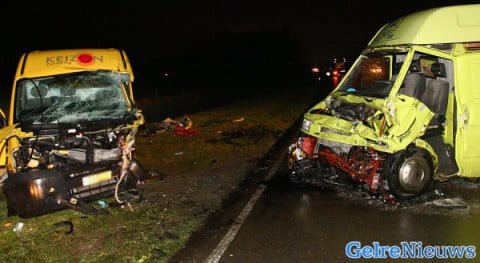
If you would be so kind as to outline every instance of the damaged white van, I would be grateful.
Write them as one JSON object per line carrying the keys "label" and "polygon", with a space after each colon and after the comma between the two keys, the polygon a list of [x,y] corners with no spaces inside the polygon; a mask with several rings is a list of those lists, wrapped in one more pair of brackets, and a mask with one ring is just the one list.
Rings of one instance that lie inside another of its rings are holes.
{"label": "damaged white van", "polygon": [[480,132],[480,5],[463,5],[431,9],[406,16],[384,26],[373,38],[336,89],[304,115],[302,134],[296,143],[290,147],[289,163],[292,170],[291,180],[295,182],[306,182],[318,180],[333,180],[332,169],[364,186],[373,192],[388,192],[400,199],[413,198],[426,191],[431,185],[434,178],[446,179],[458,176],[467,177],[480,177],[480,148],[476,148]]}

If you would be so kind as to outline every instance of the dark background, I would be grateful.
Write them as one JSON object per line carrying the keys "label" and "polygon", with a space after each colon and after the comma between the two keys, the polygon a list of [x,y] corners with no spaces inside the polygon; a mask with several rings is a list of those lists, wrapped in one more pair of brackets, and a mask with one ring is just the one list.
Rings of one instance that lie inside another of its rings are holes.
{"label": "dark background", "polygon": [[0,61],[0,87],[2,97],[10,93],[11,83],[19,56],[26,51],[67,48],[103,48],[114,47],[126,50],[133,65],[136,76],[135,91],[139,97],[149,97],[158,93],[163,96],[189,92],[219,91],[233,96],[265,90],[291,88],[302,83],[312,83],[310,67],[315,64],[322,66],[335,57],[346,57],[352,61],[382,25],[411,12],[432,7],[475,2],[479,1],[432,1],[410,0],[384,1],[282,1],[278,0],[258,1],[178,1],[117,1],[113,2],[67,1],[57,3],[42,1],[32,3],[24,1],[12,5],[3,3],[0,13],[1,38]]}

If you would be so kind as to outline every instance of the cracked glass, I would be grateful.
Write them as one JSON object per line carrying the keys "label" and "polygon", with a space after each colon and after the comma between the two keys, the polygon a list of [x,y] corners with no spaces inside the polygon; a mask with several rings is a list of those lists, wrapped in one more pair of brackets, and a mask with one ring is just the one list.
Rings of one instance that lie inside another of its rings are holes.
{"label": "cracked glass", "polygon": [[129,113],[129,102],[123,87],[123,83],[128,82],[128,75],[116,72],[100,71],[87,71],[82,72],[20,80],[17,84],[15,116],[17,122],[24,123],[38,124],[53,123],[74,123],[83,121],[108,120],[125,118]]}

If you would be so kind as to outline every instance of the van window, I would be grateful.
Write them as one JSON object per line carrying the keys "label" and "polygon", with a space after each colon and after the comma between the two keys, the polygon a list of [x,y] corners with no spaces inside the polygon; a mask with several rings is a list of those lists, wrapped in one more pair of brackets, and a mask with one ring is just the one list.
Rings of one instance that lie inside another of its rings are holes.
{"label": "van window", "polygon": [[431,111],[435,113],[435,118],[431,121],[436,125],[444,124],[446,111],[448,104],[448,94],[454,89],[453,82],[454,78],[453,73],[453,62],[449,60],[417,52],[414,57],[407,74],[400,88],[399,93],[416,98],[424,103]]}
{"label": "van window", "polygon": [[399,69],[403,63],[404,55],[400,54],[383,52],[381,53],[373,53],[360,57],[360,60],[356,64],[342,86],[339,90],[347,92],[355,95],[371,97],[386,98],[389,94]]}
{"label": "van window", "polygon": [[40,124],[41,123],[76,123],[82,121],[87,121],[103,119],[123,119],[128,112],[129,105],[120,85],[123,76],[115,72],[101,71],[86,71],[84,72],[74,73],[29,79],[22,79],[17,84],[15,116],[16,121],[24,123]]}

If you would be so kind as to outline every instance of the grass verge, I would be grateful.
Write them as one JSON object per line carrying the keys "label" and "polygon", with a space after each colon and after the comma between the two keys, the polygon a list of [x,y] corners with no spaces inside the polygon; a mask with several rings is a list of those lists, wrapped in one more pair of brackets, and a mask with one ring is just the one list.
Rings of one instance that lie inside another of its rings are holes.
{"label": "grass verge", "polygon": [[[16,217],[6,217],[6,202],[4,196],[0,196],[0,262],[164,262],[177,251],[189,237],[190,233],[198,229],[209,213],[221,207],[222,201],[242,180],[255,166],[256,162],[305,109],[312,101],[312,97],[304,96],[293,97],[277,95],[276,97],[250,99],[191,115],[193,126],[201,130],[200,135],[190,138],[176,137],[168,133],[151,136],[140,134],[137,139],[137,157],[148,169],[155,170],[164,175],[163,179],[155,178],[148,180],[144,186],[146,200],[133,204],[133,210],[109,207],[110,215],[94,216],[86,216],[71,209],[30,219],[23,219]],[[74,224],[73,234],[65,234],[66,228],[53,224],[67,220]],[[14,227],[19,223],[25,224],[21,232],[13,232]],[[232,122],[239,119],[244,121]]]}

